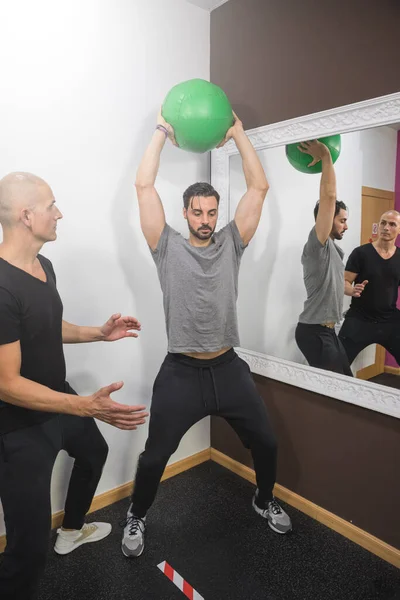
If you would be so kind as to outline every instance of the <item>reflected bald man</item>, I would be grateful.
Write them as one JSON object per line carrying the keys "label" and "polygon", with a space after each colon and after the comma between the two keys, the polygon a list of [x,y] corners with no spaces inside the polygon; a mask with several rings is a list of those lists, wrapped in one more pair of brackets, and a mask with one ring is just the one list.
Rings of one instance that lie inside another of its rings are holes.
{"label": "reflected bald man", "polygon": [[54,550],[59,554],[66,554],[85,543],[99,541],[110,533],[112,527],[106,523],[84,524],[84,518],[91,504],[108,452],[108,447],[95,422],[94,417],[122,429],[135,429],[145,421],[144,406],[128,406],[114,402],[109,395],[123,386],[122,382],[112,384],[88,396],[78,396],[66,380],[63,344],[96,341],[112,341],[127,337],[136,337],[140,326],[136,319],[115,314],[102,327],[81,327],[62,320],[63,306],[56,287],[56,278],[51,262],[39,253],[44,243],[56,240],[58,221],[63,217],[55,203],[53,192],[44,180],[30,173],[15,172],[0,179],[0,221],[3,231],[3,241],[0,245],[0,495],[6,528],[7,543],[0,567],[0,599],[5,600],[31,600],[37,597],[39,580],[45,565],[51,521],[50,485],[53,466],[58,453],[62,448],[75,460],[67,494],[63,524],[59,531]]}
{"label": "reflected bald man", "polygon": [[379,344],[391,353],[400,367],[400,311],[396,307],[400,282],[400,250],[396,245],[396,240],[400,232],[400,213],[394,209],[383,214],[380,220],[378,228],[378,237],[375,242],[362,245],[354,249],[348,259],[345,270],[345,293],[353,298],[339,334],[340,339],[346,351],[350,365],[363,349],[372,344]]}

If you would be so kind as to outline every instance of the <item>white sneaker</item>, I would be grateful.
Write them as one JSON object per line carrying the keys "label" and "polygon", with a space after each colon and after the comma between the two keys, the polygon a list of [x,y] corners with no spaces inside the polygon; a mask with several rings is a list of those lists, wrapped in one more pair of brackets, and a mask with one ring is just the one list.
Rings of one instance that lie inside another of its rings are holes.
{"label": "white sneaker", "polygon": [[140,518],[135,516],[131,511],[131,504],[127,513],[127,517],[124,523],[124,530],[121,548],[125,557],[138,557],[144,552],[144,538],[146,517]]}
{"label": "white sneaker", "polygon": [[66,531],[62,529],[57,529],[58,536],[57,537],[54,548],[55,552],[61,555],[68,554],[83,544],[102,540],[104,538],[110,534],[112,527],[109,523],[96,522],[88,524],[84,524],[80,530]]}

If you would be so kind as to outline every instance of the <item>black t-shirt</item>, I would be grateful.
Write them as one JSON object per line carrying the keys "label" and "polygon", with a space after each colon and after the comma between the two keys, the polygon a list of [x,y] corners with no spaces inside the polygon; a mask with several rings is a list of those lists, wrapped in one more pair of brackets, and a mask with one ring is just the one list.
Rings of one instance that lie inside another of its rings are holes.
{"label": "black t-shirt", "polygon": [[348,259],[345,270],[357,274],[355,283],[361,283],[365,280],[369,281],[359,298],[353,297],[346,316],[356,317],[364,320],[380,322],[399,317],[400,313],[396,308],[400,278],[400,249],[396,248],[394,255],[388,259],[382,258],[376,250],[372,243],[368,243],[353,250]]}
{"label": "black t-shirt", "polygon": [[[21,350],[21,376],[61,392],[65,391],[65,363],[62,340],[62,320],[63,306],[56,288],[56,278],[51,262],[43,256],[37,255],[47,277],[46,283],[40,280],[0,258],[0,346],[20,340]],[[47,420],[55,414],[13,406],[0,400],[0,433],[4,433]]]}

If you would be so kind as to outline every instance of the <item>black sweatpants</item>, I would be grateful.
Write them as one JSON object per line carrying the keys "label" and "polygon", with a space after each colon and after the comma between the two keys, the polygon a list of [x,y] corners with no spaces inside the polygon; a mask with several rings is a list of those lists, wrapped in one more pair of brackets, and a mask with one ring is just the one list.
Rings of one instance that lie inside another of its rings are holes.
{"label": "black sweatpants", "polygon": [[339,337],[345,349],[350,365],[363,349],[372,344],[378,344],[382,346],[392,354],[400,367],[400,320],[397,312],[393,319],[383,322],[372,322],[366,321],[353,317],[346,317],[339,333]]}
{"label": "black sweatpants", "polygon": [[232,349],[214,359],[204,360],[192,358],[181,354],[168,354],[163,363],[154,383],[149,428],[149,433],[144,452],[140,454],[132,499],[132,511],[136,516],[143,517],[153,502],[161,478],[169,458],[177,448],[181,439],[191,426],[208,415],[217,415],[226,419],[236,432],[244,445],[251,450],[261,502],[271,500],[276,476],[276,441],[269,422],[265,406],[257,390],[248,365]]}
{"label": "black sweatpants", "polygon": [[[50,484],[54,462],[60,450],[64,449],[75,461],[71,476],[66,500],[63,527],[73,529],[81,528],[97,487],[108,452],[108,447],[94,420],[70,415],[56,415],[46,422],[0,435],[0,497],[3,507],[6,529],[7,543],[0,567],[0,600],[31,600],[36,598],[39,579],[44,569],[48,547],[51,523]],[[74,393],[71,387],[67,393]]]}
{"label": "black sweatpants", "polygon": [[305,357],[310,366],[350,376],[353,376],[345,350],[340,340],[333,329],[317,324],[310,324],[298,323],[295,333],[296,342],[299,348]]}

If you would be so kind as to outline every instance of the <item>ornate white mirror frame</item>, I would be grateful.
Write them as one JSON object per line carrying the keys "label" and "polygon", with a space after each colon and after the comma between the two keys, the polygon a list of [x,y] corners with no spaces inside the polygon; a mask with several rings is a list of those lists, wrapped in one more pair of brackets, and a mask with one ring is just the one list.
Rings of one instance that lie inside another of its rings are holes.
{"label": "ornate white mirror frame", "polygon": [[[400,391],[384,386],[318,369],[243,348],[237,348],[238,353],[247,362],[254,373],[340,400],[395,417],[400,418]],[[400,92],[389,95],[261,127],[246,131],[254,147],[259,150],[280,146],[290,143],[324,136],[336,133],[346,133],[400,122]],[[230,176],[229,165],[230,156],[239,154],[235,145],[231,140],[222,148],[211,152],[211,182],[221,195],[218,226],[224,226],[230,217],[229,205]]]}

